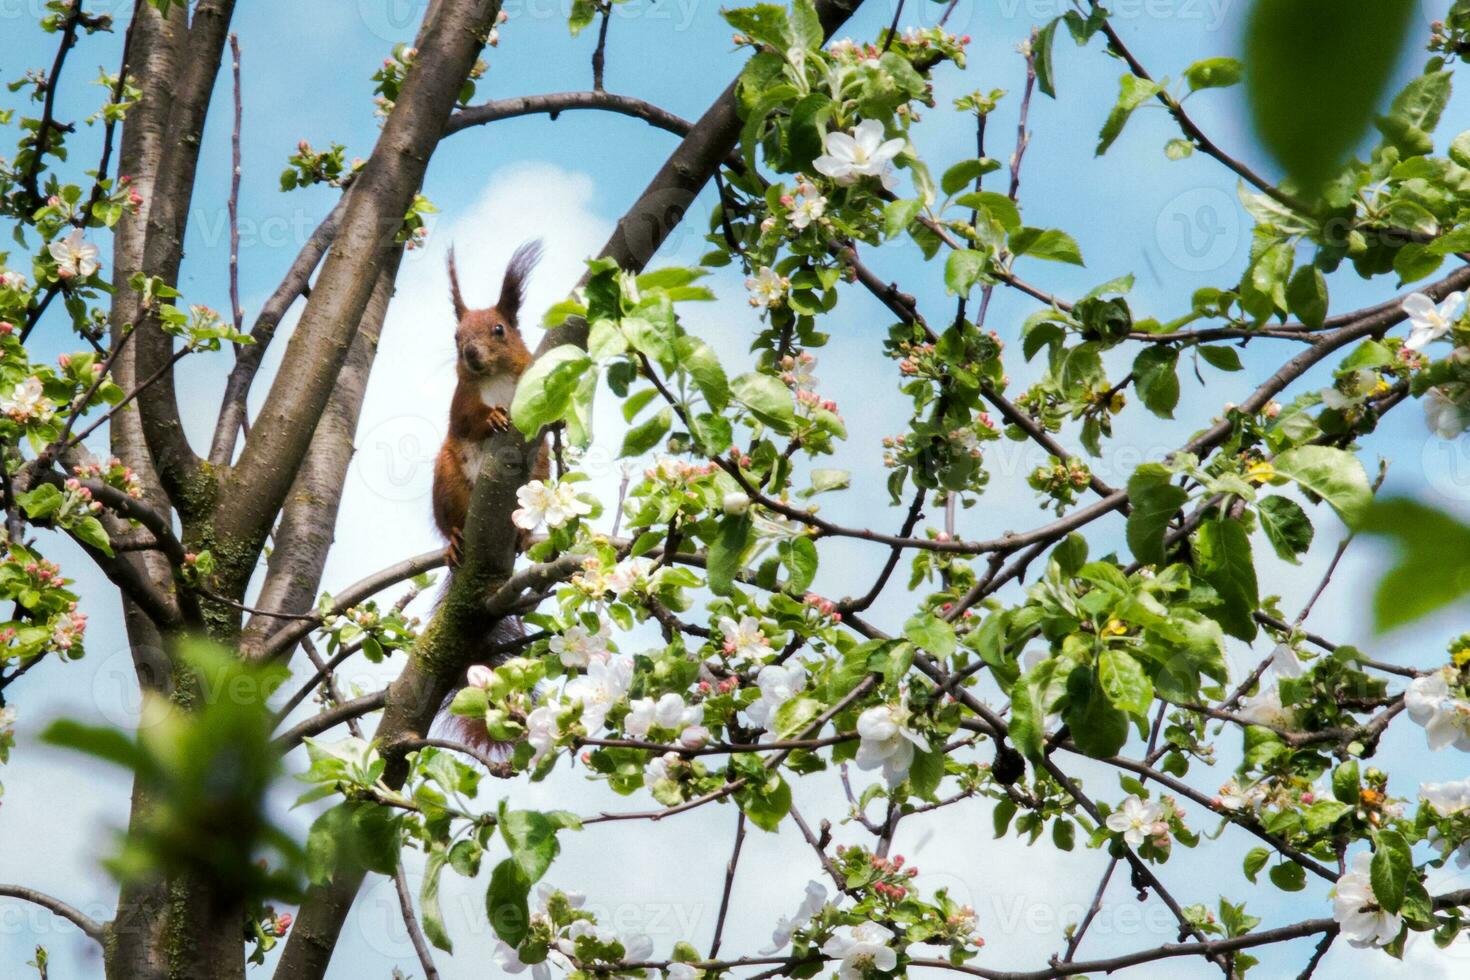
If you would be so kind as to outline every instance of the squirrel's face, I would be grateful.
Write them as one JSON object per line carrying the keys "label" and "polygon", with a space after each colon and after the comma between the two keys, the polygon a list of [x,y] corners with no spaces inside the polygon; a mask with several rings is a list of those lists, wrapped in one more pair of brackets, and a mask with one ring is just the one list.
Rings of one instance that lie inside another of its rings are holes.
{"label": "squirrel's face", "polygon": [[461,373],[472,378],[481,378],[507,373],[519,375],[532,360],[513,320],[504,316],[496,307],[487,309],[466,311],[456,330],[457,361]]}

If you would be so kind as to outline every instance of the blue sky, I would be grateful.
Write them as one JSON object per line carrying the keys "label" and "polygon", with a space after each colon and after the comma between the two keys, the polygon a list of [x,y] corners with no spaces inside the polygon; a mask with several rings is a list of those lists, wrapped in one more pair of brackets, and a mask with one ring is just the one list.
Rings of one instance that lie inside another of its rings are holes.
{"label": "blue sky", "polygon": [[[439,208],[429,246],[405,260],[365,411],[326,588],[435,545],[427,504],[428,462],[442,434],[453,364],[443,251],[456,242],[469,301],[489,302],[508,254],[526,237],[545,237],[548,257],[534,276],[527,309],[541,310],[561,296],[672,147],[672,137],[633,120],[591,112],[514,120],[454,135],[437,150],[424,190]],[[1028,224],[1069,229],[1083,247],[1085,270],[1034,261],[1022,274],[1050,291],[1073,296],[1127,271],[1139,277],[1132,299],[1136,315],[1178,316],[1196,287],[1237,278],[1247,255],[1250,225],[1236,202],[1234,177],[1204,155],[1170,163],[1161,148],[1176,131],[1162,110],[1142,109],[1105,159],[1093,158],[1096,133],[1114,99],[1122,66],[1094,45],[1081,51],[1063,33],[1056,46],[1058,102],[1037,95],[1020,196]],[[334,198],[328,189],[281,194],[276,178],[299,139],[347,144],[349,155],[367,155],[377,135],[368,78],[395,42],[412,39],[422,0],[256,0],[237,13],[245,90],[241,268],[243,303],[251,316]],[[81,555],[58,541],[47,546],[79,580],[92,621],[86,660],[42,667],[16,686],[21,744],[2,776],[0,879],[39,886],[105,919],[114,891],[96,863],[125,814],[128,786],[118,776],[33,744],[34,733],[64,710],[125,725],[136,703],[114,595]],[[988,967],[1034,967],[1060,946],[1060,927],[1088,901],[1105,857],[1092,851],[1059,859],[1014,841],[990,842],[988,815],[972,806],[906,824],[896,847],[922,868],[921,886],[947,886],[979,909]],[[612,824],[570,838],[549,880],[586,891],[616,926],[651,933],[660,952],[680,937],[707,944],[735,814],[722,806],[656,825]],[[608,47],[607,86],[695,118],[741,66],[717,4],[692,0],[633,0],[616,8]],[[990,126],[989,155],[1010,155],[1021,76],[1017,43],[1064,7],[1060,0],[961,0],[948,26],[973,37],[968,70],[941,69],[937,105],[916,133],[917,149],[936,171],[973,152],[973,127],[946,107],[968,90],[1011,89]],[[868,382],[889,317],[869,298],[849,289],[827,327],[834,340],[819,356],[823,394],[841,405],[854,435],[838,465],[872,468],[879,438],[901,427],[904,407],[892,384]],[[568,38],[565,0],[507,0],[509,19],[478,98],[590,88],[593,34]],[[1245,0],[1126,0],[1117,4],[1116,27],[1154,74],[1176,76],[1194,59],[1239,52]],[[1364,610],[1383,555],[1358,543],[1308,625],[1390,660],[1427,662],[1467,623],[1457,610],[1385,639],[1373,637]],[[188,301],[228,309],[224,200],[229,178],[228,88],[221,85],[206,135],[181,287]],[[1176,446],[1225,401],[1238,400],[1284,355],[1262,344],[1245,352],[1246,373],[1226,376],[1205,366],[1208,394],[1188,379],[1178,422],[1166,425],[1131,407],[1097,473],[1117,485],[1134,465]],[[818,870],[805,845],[756,833],[746,844],[726,949],[757,949]],[[1314,883],[1297,898],[1247,884],[1238,871],[1244,836],[1228,832],[1217,847],[1179,853],[1161,872],[1183,901],[1246,900],[1272,924],[1326,913],[1325,890]],[[1404,407],[1364,444],[1394,459],[1388,484],[1466,515],[1467,447],[1429,439],[1417,406]],[[331,977],[387,976],[392,965],[417,974],[389,885],[378,881],[363,892]],[[57,978],[99,975],[95,953],[77,933],[32,909],[0,904],[0,976],[21,976],[35,942],[50,945]],[[993,489],[960,523],[976,537],[1041,521],[1021,476],[1040,460],[1031,450],[1004,444],[992,451]],[[737,366],[756,326],[737,276],[725,270],[712,279],[721,301],[690,312],[687,324]],[[1155,907],[1117,886],[1085,950],[1098,955],[1174,938]],[[446,883],[446,912],[461,955],[440,965],[445,977],[481,976],[492,941],[482,916],[483,883]],[[0,78],[49,63],[55,49],[33,23],[41,0],[0,0]],[[1203,93],[1187,104],[1206,133],[1263,172],[1272,169],[1249,134],[1239,90]],[[1398,794],[1412,796],[1420,778],[1460,776],[1463,759],[1425,753],[1421,730],[1400,724],[1381,755]],[[952,308],[939,275],[911,246],[891,245],[868,255],[869,264],[913,293],[931,319]],[[121,36],[88,40],[71,56],[60,102],[63,118],[89,115],[101,91],[85,83],[117,62]],[[197,446],[208,438],[229,354],[185,361],[179,392]],[[1317,582],[1340,528],[1320,507],[1318,552],[1298,569],[1264,557],[1261,580],[1294,611]],[[520,804],[590,811],[632,808],[562,768],[550,783],[514,789]],[[1418,960],[1394,973],[1385,957],[1337,949],[1318,975],[1453,976],[1466,957],[1433,968]],[[897,524],[880,487],[864,482],[825,505],[827,517],[851,523]],[[871,564],[868,546],[842,541],[827,551],[818,589],[836,597],[865,587],[849,570]],[[589,469],[602,489],[616,487],[617,413],[604,397]],[[809,820],[845,815],[835,783],[804,780],[797,799]],[[1333,313],[1385,299],[1395,284],[1334,279]],[[1012,341],[1033,301],[999,291],[987,324]],[[677,231],[657,261],[690,262],[703,251],[699,216]],[[867,40],[892,18],[894,0],[869,0],[843,34]],[[1267,964],[1266,975],[1295,974],[1310,952],[1300,943]],[[1440,146],[1470,123],[1464,96],[1456,97],[1441,128]],[[909,0],[901,24],[933,24],[943,6]],[[897,591],[874,611],[880,625],[901,623],[906,596]],[[1078,767],[1097,796],[1121,797],[1110,774]],[[39,341],[50,355],[76,346],[54,320]],[[393,667],[359,666],[347,678],[376,686]],[[74,161],[94,160],[95,132],[74,137]],[[1149,975],[1209,976],[1203,966],[1175,962]],[[1101,527],[1096,552],[1122,541],[1117,522]],[[1007,364],[1019,384],[1034,376],[1015,354]],[[1423,30],[1448,0],[1424,0]],[[1223,782],[1233,737],[1225,737],[1218,780]],[[1232,651],[1242,664],[1267,651]],[[1418,53],[1400,67],[1405,76],[1417,70]]]}

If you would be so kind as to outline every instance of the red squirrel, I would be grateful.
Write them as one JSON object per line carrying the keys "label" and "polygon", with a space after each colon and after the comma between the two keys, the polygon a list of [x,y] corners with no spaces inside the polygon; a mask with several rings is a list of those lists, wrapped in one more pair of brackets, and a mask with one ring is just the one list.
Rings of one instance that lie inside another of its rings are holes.
{"label": "red squirrel", "polygon": [[[461,555],[463,526],[467,516],[473,484],[479,472],[485,439],[510,427],[509,409],[519,378],[534,360],[518,329],[518,317],[524,298],[527,278],[541,256],[541,244],[538,239],[521,245],[509,260],[497,305],[483,309],[470,309],[463,300],[452,248],[448,258],[448,275],[457,328],[455,337],[457,382],[451,404],[447,435],[436,458],[432,495],[435,524],[448,543],[450,567],[457,565]],[[533,467],[532,478],[545,480],[549,475],[549,456],[544,443]]]}
{"label": "red squirrel", "polygon": [[[452,575],[462,556],[462,536],[475,480],[479,473],[487,438],[510,427],[509,409],[520,377],[534,360],[518,330],[518,317],[524,298],[527,278],[541,256],[541,243],[533,240],[518,247],[508,263],[497,304],[489,308],[471,309],[464,303],[452,248],[447,259],[450,290],[457,325],[455,337],[457,382],[451,404],[447,435],[436,458],[432,495],[434,521],[448,543],[448,561]],[[490,737],[483,720],[446,714],[454,692],[445,701],[446,728],[460,740],[491,754],[504,755],[509,746]],[[481,649],[470,660],[491,667],[508,656],[495,649],[524,635],[519,619],[509,617],[498,622],[481,641]],[[532,469],[531,478],[545,480],[549,475],[549,452],[543,441]],[[524,532],[518,539],[518,550],[524,550],[527,542]],[[467,682],[462,678],[456,690]]]}

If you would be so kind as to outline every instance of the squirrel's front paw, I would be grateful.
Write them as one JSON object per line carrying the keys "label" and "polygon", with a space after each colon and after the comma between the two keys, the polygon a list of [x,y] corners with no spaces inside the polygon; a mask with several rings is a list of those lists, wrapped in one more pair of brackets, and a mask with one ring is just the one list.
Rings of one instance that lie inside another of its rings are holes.
{"label": "squirrel's front paw", "polygon": [[446,564],[451,569],[457,568],[460,564],[463,556],[463,537],[462,530],[456,529],[450,533],[447,549]]}
{"label": "squirrel's front paw", "polygon": [[511,421],[507,410],[501,406],[491,406],[486,409],[486,422],[491,431],[497,433],[507,431],[511,428]]}

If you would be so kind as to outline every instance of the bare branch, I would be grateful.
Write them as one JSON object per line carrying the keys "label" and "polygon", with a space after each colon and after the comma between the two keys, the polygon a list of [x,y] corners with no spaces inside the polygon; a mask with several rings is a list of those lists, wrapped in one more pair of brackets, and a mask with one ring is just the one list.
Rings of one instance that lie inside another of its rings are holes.
{"label": "bare branch", "polygon": [[17,885],[0,884],[0,896],[15,898],[44,908],[56,915],[66,919],[80,928],[82,932],[95,942],[103,944],[106,934],[106,927],[87,916],[69,904],[33,889]]}

